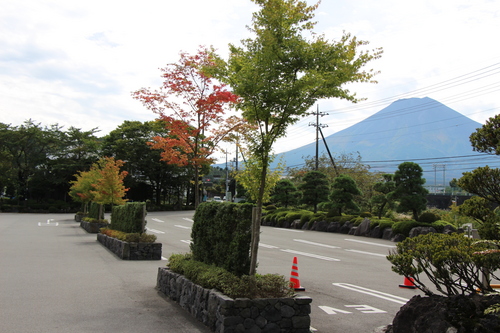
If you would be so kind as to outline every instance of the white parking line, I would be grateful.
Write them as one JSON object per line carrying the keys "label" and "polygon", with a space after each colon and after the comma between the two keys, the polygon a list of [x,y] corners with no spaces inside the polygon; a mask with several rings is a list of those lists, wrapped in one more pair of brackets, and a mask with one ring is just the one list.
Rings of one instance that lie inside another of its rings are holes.
{"label": "white parking line", "polygon": [[146,227],[146,231],[147,230],[154,233],[161,234],[165,234],[165,232],[159,230],[153,229]]}
{"label": "white parking line", "polygon": [[272,249],[277,249],[278,247],[262,243],[259,243],[259,246],[262,247]]}
{"label": "white parking line", "polygon": [[369,255],[376,256],[386,257],[388,255],[375,253],[370,252],[355,250],[349,249],[345,249],[345,251],[353,252],[358,253],[365,254]]}
{"label": "white parking line", "polygon": [[164,223],[165,221],[155,218],[152,218],[153,221],[161,223]]}
{"label": "white parking line", "polygon": [[346,239],[344,240],[349,241],[356,242],[366,244],[378,246],[392,248],[396,248],[396,246],[394,245],[388,245],[382,244],[371,242],[364,241],[353,239]]}
{"label": "white parking line", "polygon": [[292,229],[282,228],[274,228],[272,229],[286,231],[291,232],[302,233],[305,231]]}
{"label": "white parking line", "polygon": [[293,239],[294,241],[303,243],[313,245],[329,248],[336,249],[341,247],[335,246],[324,244],[318,243],[310,241],[298,239]]}
{"label": "white parking line", "polygon": [[192,219],[188,218],[184,218],[182,219],[190,222],[194,222]]}
{"label": "white parking line", "polygon": [[186,229],[191,229],[191,227],[184,226],[180,225],[175,225],[175,227]]}
{"label": "white parking line", "polygon": [[281,250],[281,251],[289,253],[301,255],[318,259],[329,261],[340,261],[340,259],[333,258],[329,257],[322,256],[314,254],[297,251],[296,251],[288,249],[286,250]]}
{"label": "white parking line", "polygon": [[335,286],[341,287],[350,290],[369,295],[387,300],[393,302],[400,304],[405,304],[410,300],[405,298],[374,290],[346,283],[331,283]]}
{"label": "white parking line", "polygon": [[193,242],[190,240],[182,240],[180,241],[187,244],[191,244]]}

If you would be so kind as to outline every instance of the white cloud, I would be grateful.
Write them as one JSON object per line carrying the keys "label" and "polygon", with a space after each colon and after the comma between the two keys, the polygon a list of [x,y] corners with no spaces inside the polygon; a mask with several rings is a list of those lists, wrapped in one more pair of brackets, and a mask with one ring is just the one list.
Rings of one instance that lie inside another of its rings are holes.
{"label": "white cloud", "polygon": [[[3,0],[0,4],[0,122],[18,124],[30,118],[48,125],[56,122],[67,127],[72,125],[86,129],[98,126],[105,134],[126,120],[152,120],[156,116],[130,97],[130,92],[143,87],[157,87],[161,82],[159,67],[178,60],[179,51],[195,52],[199,45],[214,45],[224,57],[227,53],[227,46],[249,36],[245,26],[250,24],[252,12],[257,8],[250,0],[184,0],[104,1],[90,0],[83,2],[56,0]],[[477,121],[482,122],[500,111],[495,86],[499,81],[499,73],[446,89],[419,90],[500,62],[500,45],[496,42],[500,28],[499,7],[497,1],[481,0],[406,1],[402,0],[323,1],[318,8],[316,32],[323,33],[330,39],[339,40],[343,30],[370,42],[369,48],[384,47],[383,57],[367,66],[381,71],[377,85],[357,84],[349,87],[360,96],[369,98],[354,109],[348,101],[326,100],[318,102],[322,111],[332,111],[320,120],[330,126],[323,131],[327,135],[360,121],[389,104],[393,100],[411,91],[437,99]],[[314,127],[308,126],[312,118],[300,121],[276,147],[277,152],[295,145],[314,141]]]}

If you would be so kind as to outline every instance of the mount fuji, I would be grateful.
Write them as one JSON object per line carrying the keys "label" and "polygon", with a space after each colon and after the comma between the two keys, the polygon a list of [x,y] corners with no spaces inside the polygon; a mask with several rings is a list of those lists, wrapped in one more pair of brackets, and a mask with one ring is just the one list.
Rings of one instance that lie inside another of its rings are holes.
{"label": "mount fuji", "polygon": [[[424,171],[424,175],[427,179],[435,177],[436,171],[445,173],[447,181],[453,178],[460,178],[463,171],[469,171],[479,166],[484,166],[486,161],[493,156],[473,151],[468,137],[483,125],[433,99],[426,97],[404,99],[398,100],[364,120],[325,138],[326,143],[334,158],[340,154],[359,153],[364,164],[370,165],[371,171],[394,172],[399,164],[409,160],[421,165]],[[316,143],[312,143],[277,155],[276,161],[282,160],[288,166],[304,165],[304,158],[314,158],[316,149]],[[319,155],[327,154],[324,142],[319,142]],[[445,178],[440,175],[440,179]]]}

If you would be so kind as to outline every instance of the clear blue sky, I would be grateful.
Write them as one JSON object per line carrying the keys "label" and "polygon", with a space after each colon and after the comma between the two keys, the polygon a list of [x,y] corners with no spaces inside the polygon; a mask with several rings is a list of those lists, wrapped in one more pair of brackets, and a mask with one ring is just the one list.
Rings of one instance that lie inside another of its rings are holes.
{"label": "clear blue sky", "polygon": [[[176,62],[180,51],[193,52],[201,45],[214,45],[224,57],[229,43],[238,44],[241,39],[250,36],[245,27],[251,23],[251,14],[257,7],[249,0],[154,0],[132,1],[8,0],[0,0],[0,122],[18,125],[30,118],[46,125],[56,123],[68,127],[72,125],[87,130],[97,126],[104,135],[126,120],[153,120],[156,116],[130,97],[130,92],[143,87],[158,87],[161,81],[159,68],[168,63]],[[362,120],[399,98],[429,96],[481,123],[500,112],[498,93],[500,89],[500,5],[499,1],[431,0],[412,1],[400,0],[323,0],[316,13],[316,32],[325,34],[329,39],[338,40],[345,31],[370,42],[369,48],[384,47],[384,56],[367,67],[382,71],[377,77],[379,83],[354,85],[351,89],[369,100],[353,107],[347,102],[336,100],[319,101],[320,110],[331,112],[320,121],[330,126],[323,131],[328,135]],[[290,130],[288,137],[276,145],[276,152],[287,150],[292,146],[306,144],[314,140],[314,129],[308,125],[312,117],[300,122]]]}

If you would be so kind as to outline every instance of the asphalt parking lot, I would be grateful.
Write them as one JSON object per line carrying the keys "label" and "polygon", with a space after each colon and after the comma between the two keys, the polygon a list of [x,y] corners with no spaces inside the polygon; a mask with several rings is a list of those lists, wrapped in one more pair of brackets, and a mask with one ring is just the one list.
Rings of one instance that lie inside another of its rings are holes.
{"label": "asphalt parking lot", "polygon": [[122,261],[96,241],[96,235],[86,233],[74,220],[72,214],[18,214],[2,213],[0,219],[0,332],[32,332],[211,332],[205,327],[196,321],[175,303],[164,297],[155,290],[157,269],[165,265],[166,261]]}

